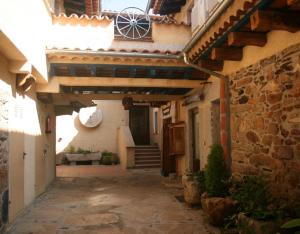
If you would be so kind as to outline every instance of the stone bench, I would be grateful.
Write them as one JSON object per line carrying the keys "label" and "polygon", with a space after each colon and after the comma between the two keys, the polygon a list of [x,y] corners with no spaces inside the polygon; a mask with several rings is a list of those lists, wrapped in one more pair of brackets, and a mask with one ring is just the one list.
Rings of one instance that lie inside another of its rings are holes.
{"label": "stone bench", "polygon": [[76,153],[78,154],[67,154],[65,155],[67,159],[70,163],[70,165],[76,165],[77,162],[90,161],[92,161],[92,165],[99,165],[102,157],[101,153],[96,153],[80,154]]}

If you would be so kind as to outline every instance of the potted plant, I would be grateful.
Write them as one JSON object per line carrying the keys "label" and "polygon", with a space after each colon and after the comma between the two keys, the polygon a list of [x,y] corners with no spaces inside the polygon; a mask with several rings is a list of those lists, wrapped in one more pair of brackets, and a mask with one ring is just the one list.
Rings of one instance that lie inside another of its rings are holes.
{"label": "potted plant", "polygon": [[223,153],[223,149],[221,145],[216,144],[211,147],[211,151],[208,157],[208,162],[205,169],[204,175],[206,192],[202,196],[201,202],[203,210],[207,214],[209,223],[215,226],[222,226],[226,218],[233,214],[235,210],[235,201],[230,198],[226,197],[228,194],[228,187],[230,174],[225,161]]}
{"label": "potted plant", "polygon": [[[268,183],[262,177],[256,176],[245,176],[243,179],[234,183],[231,189],[231,197],[237,201],[237,209],[235,217],[238,230],[240,234],[262,234],[285,233],[280,231],[280,226],[287,218],[292,216],[293,210],[296,206],[292,209],[283,202],[276,199],[270,194]],[[283,227],[289,227],[287,225]]]}
{"label": "potted plant", "polygon": [[102,164],[105,165],[112,165],[113,161],[113,153],[108,151],[104,151],[103,153],[102,151]]}
{"label": "potted plant", "polygon": [[71,165],[77,165],[77,162],[81,162],[90,161],[92,162],[92,165],[99,165],[99,163],[101,159],[101,154],[98,152],[92,152],[91,150],[87,150],[80,148],[80,147],[76,150],[74,146],[70,146],[65,156],[68,162],[70,162]]}
{"label": "potted plant", "polygon": [[190,206],[200,205],[201,203],[201,194],[205,192],[204,176],[204,172],[203,171],[199,171],[194,174],[188,175],[188,174],[183,176],[182,178],[182,182],[184,191],[184,199],[187,205],[188,204]]}

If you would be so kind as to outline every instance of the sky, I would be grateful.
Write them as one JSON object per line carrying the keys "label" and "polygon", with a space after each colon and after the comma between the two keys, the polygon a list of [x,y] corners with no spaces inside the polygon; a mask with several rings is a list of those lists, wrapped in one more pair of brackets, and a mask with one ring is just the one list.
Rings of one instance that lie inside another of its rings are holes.
{"label": "sky", "polygon": [[145,10],[147,5],[148,0],[102,0],[102,11],[107,10],[120,11],[127,7],[135,7]]}

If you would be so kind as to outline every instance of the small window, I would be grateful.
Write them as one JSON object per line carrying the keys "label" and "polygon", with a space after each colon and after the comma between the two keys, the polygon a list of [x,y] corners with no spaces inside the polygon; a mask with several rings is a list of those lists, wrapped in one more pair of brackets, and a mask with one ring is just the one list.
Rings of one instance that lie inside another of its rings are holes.
{"label": "small window", "polygon": [[153,112],[153,120],[154,134],[158,134],[158,111],[157,110]]}

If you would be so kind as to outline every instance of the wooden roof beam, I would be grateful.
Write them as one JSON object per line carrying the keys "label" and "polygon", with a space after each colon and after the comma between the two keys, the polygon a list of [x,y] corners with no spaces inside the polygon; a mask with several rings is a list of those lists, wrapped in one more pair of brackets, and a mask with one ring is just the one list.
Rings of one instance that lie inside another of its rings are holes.
{"label": "wooden roof beam", "polygon": [[143,94],[83,94],[77,95],[79,94],[74,94],[58,93],[60,94],[56,94],[52,95],[53,99],[53,103],[56,105],[68,105],[72,101],[78,101],[84,104],[88,104],[94,100],[121,100],[125,97],[131,96],[134,100],[147,101],[166,101],[177,100],[183,97],[183,95],[163,95],[151,94],[147,95]]}
{"label": "wooden roof beam", "polygon": [[271,5],[270,7],[276,9],[278,9],[288,7],[292,9],[299,9],[300,4],[300,0],[274,0]]}
{"label": "wooden roof beam", "polygon": [[243,51],[242,48],[231,48],[227,47],[229,48],[213,48],[211,54],[211,59],[214,60],[225,60],[238,61],[242,60],[243,55]]}
{"label": "wooden roof beam", "polygon": [[291,9],[296,10],[300,10],[300,0],[287,0],[287,4],[290,8]]}
{"label": "wooden roof beam", "polygon": [[54,76],[48,84],[37,84],[37,92],[58,93],[60,92],[60,86],[79,86],[84,87],[89,86],[89,87],[93,86],[98,87],[96,86],[103,87],[150,87],[157,88],[155,87],[166,88],[201,88],[203,85],[203,81],[197,80],[161,79],[137,78],[123,78],[101,77],[82,77],[60,76]]}
{"label": "wooden roof beam", "polygon": [[198,65],[201,67],[214,71],[222,71],[223,69],[224,62],[223,61],[213,60],[208,59],[206,60],[202,59],[204,60],[199,60]]}
{"label": "wooden roof beam", "polygon": [[228,34],[228,45],[230,46],[234,46],[239,47],[251,45],[254,46],[258,46],[263,47],[267,42],[267,38],[265,33],[253,32],[232,32]]}
{"label": "wooden roof beam", "polygon": [[255,13],[250,16],[251,29],[255,31],[262,32],[267,32],[273,30],[283,30],[288,31],[293,33],[299,31],[300,29],[300,14],[296,12],[283,12],[269,11],[265,11],[257,10]]}

